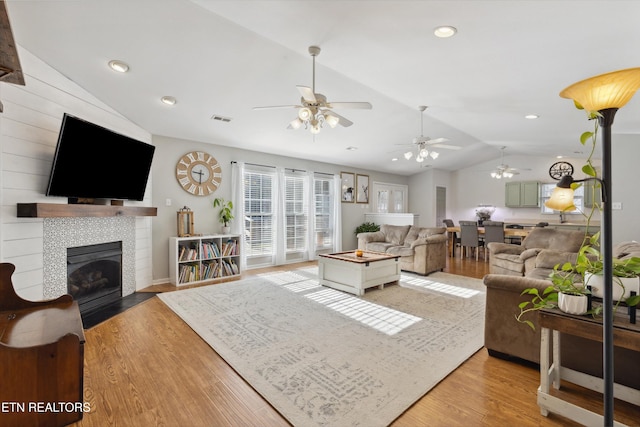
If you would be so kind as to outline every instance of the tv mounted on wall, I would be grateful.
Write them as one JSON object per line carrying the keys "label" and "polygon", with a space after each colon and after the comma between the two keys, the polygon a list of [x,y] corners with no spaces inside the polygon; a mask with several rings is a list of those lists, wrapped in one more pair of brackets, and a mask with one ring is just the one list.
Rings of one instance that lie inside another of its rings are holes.
{"label": "tv mounted on wall", "polygon": [[155,148],[154,146],[123,135],[65,113],[62,122],[46,194],[48,196],[60,196],[69,198],[69,203],[75,203],[83,199],[100,199],[143,200]]}

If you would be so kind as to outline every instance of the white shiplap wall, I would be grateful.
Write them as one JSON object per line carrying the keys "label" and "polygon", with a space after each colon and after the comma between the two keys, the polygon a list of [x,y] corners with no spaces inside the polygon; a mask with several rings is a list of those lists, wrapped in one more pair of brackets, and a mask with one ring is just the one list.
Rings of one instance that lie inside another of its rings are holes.
{"label": "white shiplap wall", "polygon": [[[16,272],[13,277],[14,286],[22,298],[37,300],[43,299],[43,219],[16,218],[16,203],[66,203],[66,199],[46,197],[45,193],[62,117],[66,112],[126,135],[148,143],[152,142],[151,134],[128,120],[27,51],[19,47],[18,51],[26,82],[25,87],[0,83],[0,99],[4,105],[4,112],[0,116],[0,261],[16,264]],[[136,218],[136,290],[152,285],[152,256],[151,233],[152,219],[148,217]],[[124,202],[129,205],[151,206],[150,178],[144,202]]]}

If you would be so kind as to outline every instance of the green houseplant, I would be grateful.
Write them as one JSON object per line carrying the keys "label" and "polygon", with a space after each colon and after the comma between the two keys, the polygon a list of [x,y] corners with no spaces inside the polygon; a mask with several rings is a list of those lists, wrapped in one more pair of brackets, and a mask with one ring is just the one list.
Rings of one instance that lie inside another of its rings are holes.
{"label": "green houseplant", "polygon": [[355,228],[354,234],[357,236],[359,233],[370,232],[376,232],[380,230],[380,226],[372,222],[364,222],[364,223]]}
{"label": "green houseplant", "polygon": [[232,214],[233,204],[231,201],[227,201],[223,198],[215,198],[213,202],[213,207],[221,207],[218,215],[219,221],[223,226],[223,232],[228,232],[229,223],[234,217],[233,212]]}

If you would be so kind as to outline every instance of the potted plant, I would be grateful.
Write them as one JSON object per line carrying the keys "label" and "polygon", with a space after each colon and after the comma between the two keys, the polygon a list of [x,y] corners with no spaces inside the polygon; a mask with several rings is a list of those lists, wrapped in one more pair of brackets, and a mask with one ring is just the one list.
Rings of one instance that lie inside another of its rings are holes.
{"label": "potted plant", "polygon": [[229,233],[230,229],[229,223],[234,217],[233,212],[232,214],[233,204],[231,201],[227,201],[223,198],[215,198],[213,202],[213,207],[220,207],[218,218],[220,223],[223,224],[222,231],[223,234]]}
{"label": "potted plant", "polygon": [[[637,305],[640,301],[640,258],[636,257],[632,257],[627,259],[622,259],[614,258],[612,264],[613,284],[612,295],[614,300],[618,302],[623,301],[628,305]],[[575,266],[576,271],[584,277],[584,282],[586,286],[590,286],[594,296],[602,298],[604,285],[602,256],[597,247],[599,232],[590,238],[589,244],[583,246],[579,251]],[[637,295],[631,296],[632,290]]]}
{"label": "potted plant", "polygon": [[527,288],[520,295],[532,295],[531,301],[525,301],[519,304],[520,313],[516,316],[516,320],[520,322],[528,325],[535,331],[535,326],[532,321],[525,319],[524,316],[528,313],[546,308],[559,308],[567,313],[576,314],[599,313],[600,307],[590,311],[588,309],[588,295],[592,292],[579,281],[581,276],[578,274],[574,265],[568,262],[561,265],[556,265],[553,272],[550,275],[551,284],[541,292],[536,288]]}
{"label": "potted plant", "polygon": [[482,225],[484,221],[487,221],[491,219],[491,215],[495,212],[495,207],[488,205],[479,205],[478,210],[477,208],[475,212],[478,219],[478,225]]}
{"label": "potted plant", "polygon": [[355,229],[354,233],[356,236],[361,233],[368,232],[375,232],[380,231],[380,226],[372,222],[364,222],[364,223],[360,225]]}

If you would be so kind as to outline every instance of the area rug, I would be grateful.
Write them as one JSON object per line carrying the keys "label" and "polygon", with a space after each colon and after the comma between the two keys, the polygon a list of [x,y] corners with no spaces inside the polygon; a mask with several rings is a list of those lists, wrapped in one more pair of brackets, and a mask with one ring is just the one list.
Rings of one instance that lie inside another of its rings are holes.
{"label": "area rug", "polygon": [[402,273],[400,285],[388,285],[382,290],[373,287],[360,297],[318,285],[316,267],[256,276],[243,280],[160,294],[160,299],[174,311],[287,420],[296,426],[384,426],[389,424],[463,362],[483,346],[483,335],[485,295],[483,281],[444,273],[437,273],[424,277]]}

